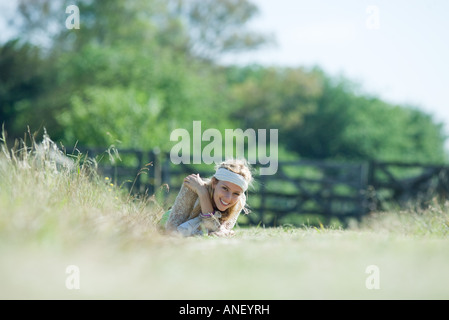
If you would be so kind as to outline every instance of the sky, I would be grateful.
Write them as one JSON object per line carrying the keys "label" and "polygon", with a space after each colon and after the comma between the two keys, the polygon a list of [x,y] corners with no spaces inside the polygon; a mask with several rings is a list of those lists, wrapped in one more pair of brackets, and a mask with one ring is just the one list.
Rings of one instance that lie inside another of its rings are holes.
{"label": "sky", "polygon": [[[443,0],[317,0],[250,0],[259,7],[259,14],[249,26],[253,29],[274,35],[276,39],[276,45],[246,54],[228,58],[226,62],[235,63],[257,63],[280,66],[305,67],[317,65],[330,75],[341,76],[360,84],[364,92],[377,96],[385,101],[397,104],[414,106],[433,116],[434,122],[445,124],[445,132],[449,134],[449,100],[447,95],[449,88],[449,0]],[[449,140],[446,146],[449,151]]]}

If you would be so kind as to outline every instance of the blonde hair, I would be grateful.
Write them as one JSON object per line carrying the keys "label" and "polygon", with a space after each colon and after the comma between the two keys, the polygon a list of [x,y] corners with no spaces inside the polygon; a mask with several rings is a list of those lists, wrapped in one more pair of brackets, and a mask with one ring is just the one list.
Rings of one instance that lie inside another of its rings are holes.
{"label": "blonde hair", "polygon": [[215,170],[218,170],[220,168],[224,168],[242,176],[250,186],[253,180],[253,179],[251,171],[251,168],[248,163],[245,159],[228,159],[215,167]]}
{"label": "blonde hair", "polygon": [[[218,170],[220,168],[224,168],[242,176],[250,187],[253,181],[253,176],[251,171],[251,167],[245,159],[228,159],[215,166],[215,170]],[[239,200],[231,207],[227,209],[222,215],[219,222],[223,223],[235,215],[240,213],[240,210],[243,210],[246,215],[250,212],[246,202],[247,198],[246,193],[242,193]],[[214,177],[211,177],[206,183],[206,187],[209,193],[211,199],[213,204],[214,191],[213,184],[215,184],[219,181]],[[192,210],[196,214],[201,212],[201,207],[199,204]]]}

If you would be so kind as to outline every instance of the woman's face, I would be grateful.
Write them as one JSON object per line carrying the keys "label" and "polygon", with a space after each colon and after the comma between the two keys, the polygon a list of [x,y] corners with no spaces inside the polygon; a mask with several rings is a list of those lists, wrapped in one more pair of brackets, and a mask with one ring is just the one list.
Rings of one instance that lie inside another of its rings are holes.
{"label": "woman's face", "polygon": [[219,211],[224,211],[232,206],[238,201],[240,197],[243,192],[242,188],[235,184],[227,181],[220,180],[215,184],[215,188],[213,198],[216,206]]}

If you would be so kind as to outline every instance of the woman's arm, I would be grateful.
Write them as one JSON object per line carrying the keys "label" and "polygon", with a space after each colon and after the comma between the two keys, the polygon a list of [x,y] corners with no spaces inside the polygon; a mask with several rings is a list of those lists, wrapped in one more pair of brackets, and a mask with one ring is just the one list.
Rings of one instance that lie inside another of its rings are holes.
{"label": "woman's arm", "polygon": [[176,231],[178,226],[187,221],[189,218],[195,203],[198,197],[195,192],[194,192],[183,184],[179,192],[171,209],[171,213],[167,221],[166,226],[166,230],[170,232]]}
{"label": "woman's arm", "polygon": [[196,193],[199,199],[200,204],[201,208],[201,213],[213,213],[214,211],[213,205],[208,191],[205,183],[198,174],[192,174],[184,179],[184,184],[189,188]]}

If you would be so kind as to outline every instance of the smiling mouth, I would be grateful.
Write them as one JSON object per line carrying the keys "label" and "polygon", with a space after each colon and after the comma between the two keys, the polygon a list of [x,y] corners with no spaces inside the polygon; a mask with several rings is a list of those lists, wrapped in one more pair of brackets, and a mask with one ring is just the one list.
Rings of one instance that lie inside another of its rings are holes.
{"label": "smiling mouth", "polygon": [[221,204],[225,206],[228,206],[230,204],[228,203],[227,203],[220,199]]}

